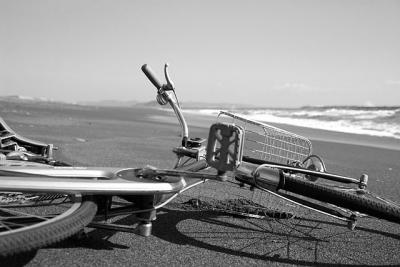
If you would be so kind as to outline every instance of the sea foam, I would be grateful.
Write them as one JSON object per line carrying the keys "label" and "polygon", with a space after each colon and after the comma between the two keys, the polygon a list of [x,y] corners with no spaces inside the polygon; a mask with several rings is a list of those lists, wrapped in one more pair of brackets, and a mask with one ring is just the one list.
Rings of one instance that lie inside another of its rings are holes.
{"label": "sea foam", "polygon": [[[274,109],[270,108],[266,109],[241,109],[233,110],[232,112],[246,117],[250,119],[262,122],[278,123],[324,130],[356,134],[368,135],[382,137],[388,137],[400,139],[400,107],[305,107],[296,109],[284,109],[280,108]],[[220,111],[216,109],[198,109],[194,110],[187,110],[187,112],[191,112],[199,114],[217,116]]]}

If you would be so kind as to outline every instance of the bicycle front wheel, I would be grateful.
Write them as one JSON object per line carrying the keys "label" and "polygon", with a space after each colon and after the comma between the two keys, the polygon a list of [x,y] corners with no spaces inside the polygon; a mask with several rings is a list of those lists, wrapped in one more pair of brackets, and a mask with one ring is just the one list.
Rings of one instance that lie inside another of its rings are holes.
{"label": "bicycle front wheel", "polygon": [[357,192],[357,190],[343,190],[323,184],[320,184],[288,176],[286,176],[285,181],[281,189],[310,198],[335,205],[343,208],[362,213],[378,218],[396,223],[400,223],[400,209],[399,205],[368,192]]}
{"label": "bicycle front wheel", "polygon": [[33,194],[9,192],[2,192],[0,195],[0,256],[4,257],[32,250],[55,243],[73,235],[91,222],[97,211],[97,205],[91,199],[83,198],[79,195],[74,194],[68,195],[51,193],[37,194]]}

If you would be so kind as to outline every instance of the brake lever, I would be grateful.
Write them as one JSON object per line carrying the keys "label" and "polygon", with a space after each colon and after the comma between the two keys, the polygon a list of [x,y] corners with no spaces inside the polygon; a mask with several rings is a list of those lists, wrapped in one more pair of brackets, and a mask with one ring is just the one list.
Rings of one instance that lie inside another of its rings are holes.
{"label": "brake lever", "polygon": [[174,90],[175,88],[174,84],[170,78],[168,71],[168,68],[169,66],[167,62],[164,67],[164,70],[165,78],[167,82],[167,84],[163,85],[164,88],[162,89],[167,90]]}
{"label": "brake lever", "polygon": [[162,85],[158,92],[156,99],[159,104],[162,105],[166,105],[169,101],[169,93],[168,95],[167,91],[174,91],[174,84],[171,80],[168,71],[168,63],[165,63],[164,67],[164,71],[165,77],[167,83]]}

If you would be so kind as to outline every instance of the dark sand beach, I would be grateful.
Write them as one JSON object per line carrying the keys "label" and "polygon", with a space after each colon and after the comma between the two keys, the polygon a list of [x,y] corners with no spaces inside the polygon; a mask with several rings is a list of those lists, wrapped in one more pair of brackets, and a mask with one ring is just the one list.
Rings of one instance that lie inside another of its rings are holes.
{"label": "dark sand beach", "polygon": [[[270,219],[264,220],[237,218],[230,216],[217,215],[211,212],[183,211],[168,206],[161,210],[154,224],[152,237],[144,237],[129,233],[92,229],[88,229],[88,236],[82,239],[70,239],[17,258],[6,259],[4,266],[11,264],[31,266],[162,266],[166,265],[179,266],[217,265],[222,266],[256,265],[275,266],[300,266],[316,265],[329,266],[400,265],[400,225],[372,218],[362,218],[354,231],[349,230],[345,223],[316,213],[299,212],[298,217],[291,219]],[[24,136],[54,144],[60,148],[56,154],[59,158],[75,165],[137,167],[148,165],[164,168],[172,167],[175,159],[170,150],[179,143],[180,130],[172,112],[149,108],[100,108],[58,104],[8,103],[0,102],[0,115],[11,127]],[[314,152],[324,158],[329,171],[357,177],[364,173],[369,173],[369,189],[400,203],[400,150],[399,140],[335,133],[283,125],[285,129],[307,136],[312,139]],[[188,114],[191,136],[207,136],[207,126],[215,119]],[[132,218],[128,217],[123,221],[129,223]],[[194,190],[193,195],[200,194]]]}

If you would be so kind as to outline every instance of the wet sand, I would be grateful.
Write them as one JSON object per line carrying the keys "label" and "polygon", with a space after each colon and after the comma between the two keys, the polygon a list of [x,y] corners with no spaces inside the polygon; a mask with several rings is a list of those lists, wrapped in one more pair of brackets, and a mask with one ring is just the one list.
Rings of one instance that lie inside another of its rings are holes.
{"label": "wet sand", "polygon": [[[86,238],[79,240],[72,239],[8,261],[17,265],[37,266],[94,265],[100,266],[165,265],[218,265],[222,266],[241,265],[286,265],[347,265],[352,266],[375,265],[400,265],[400,229],[398,225],[370,218],[361,218],[355,231],[350,231],[344,223],[319,214],[312,213],[288,220],[256,220],[217,215],[211,212],[181,211],[167,207],[160,211],[153,227],[153,235],[146,238],[130,233],[90,229]],[[179,143],[180,130],[172,113],[162,110],[147,108],[133,108],[129,109],[85,107],[66,105],[45,105],[0,103],[0,114],[17,132],[30,138],[56,144],[60,147],[57,156],[76,165],[137,167],[151,165],[162,168],[171,167],[174,161],[171,149]],[[370,175],[369,188],[400,203],[400,150],[386,148],[396,148],[396,140],[380,140],[372,137],[343,135],[289,126],[283,128],[308,136],[313,140],[314,153],[321,155],[325,160],[329,171],[357,177],[366,172]],[[215,119],[188,114],[191,136],[207,136],[209,122]],[[123,220],[128,223],[133,219],[129,217]]]}

